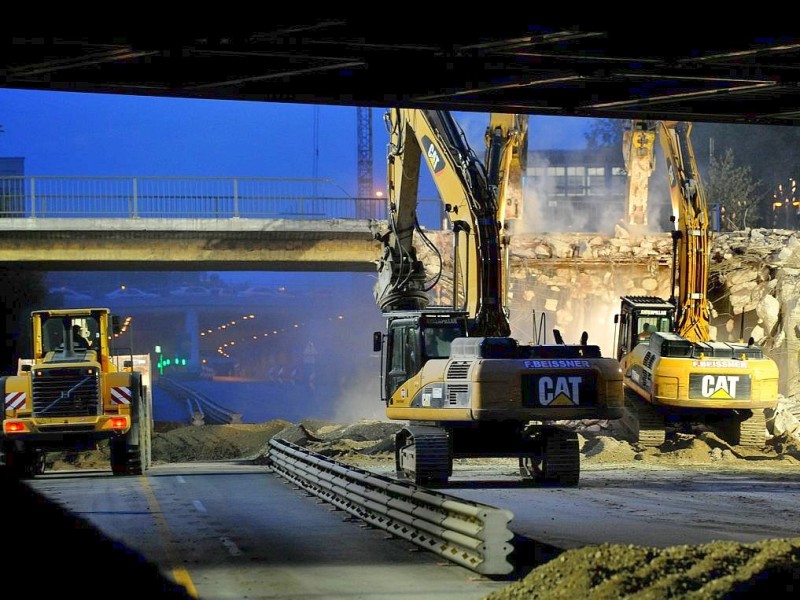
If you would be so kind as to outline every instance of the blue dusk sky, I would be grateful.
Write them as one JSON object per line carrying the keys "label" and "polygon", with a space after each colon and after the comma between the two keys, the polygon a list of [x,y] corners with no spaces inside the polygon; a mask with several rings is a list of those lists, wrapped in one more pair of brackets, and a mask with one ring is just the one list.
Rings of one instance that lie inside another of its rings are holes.
{"label": "blue dusk sky", "polygon": [[[357,109],[353,107],[262,102],[159,98],[134,96],[0,89],[0,156],[24,157],[26,175],[97,176],[174,176],[319,178],[336,180],[339,186],[353,195],[357,194]],[[530,116],[529,121],[529,149],[573,149],[586,147],[584,134],[592,119],[573,117]],[[387,132],[383,122],[384,109],[372,108],[374,183],[385,188]],[[483,155],[488,114],[456,112],[455,116],[479,157]]]}
{"label": "blue dusk sky", "polygon": [[[357,107],[258,102],[164,98],[121,95],[0,89],[0,157],[23,157],[27,176],[141,176],[316,178],[333,180],[347,195],[358,195]],[[529,121],[529,149],[575,149],[585,147],[585,133],[593,119],[572,117],[530,116]],[[373,158],[375,191],[385,190],[386,150],[389,138],[383,119],[385,108],[373,108]],[[455,116],[479,157],[483,156],[488,113],[455,112]],[[225,278],[259,280],[264,278],[241,272]],[[421,198],[428,191],[420,189]]]}

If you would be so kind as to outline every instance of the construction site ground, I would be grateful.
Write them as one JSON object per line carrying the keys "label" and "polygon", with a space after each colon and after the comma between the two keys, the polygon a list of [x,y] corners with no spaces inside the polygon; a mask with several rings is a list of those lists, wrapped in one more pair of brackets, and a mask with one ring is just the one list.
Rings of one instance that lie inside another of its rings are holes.
{"label": "construction site ground", "polygon": [[[517,598],[672,598],[728,598],[760,595],[768,591],[779,596],[800,592],[800,537],[781,537],[749,543],[721,541],[695,545],[683,544],[664,547],[603,543],[563,550],[502,589],[488,597],[494,600]],[[606,471],[655,484],[676,485],[676,481],[718,477],[725,474],[744,474],[780,486],[783,481],[800,506],[800,441],[789,432],[770,436],[764,448],[730,446],[708,430],[682,435],[658,448],[643,448],[620,438],[617,431],[593,424],[580,435],[582,472],[587,477]],[[158,422],[153,439],[152,457],[155,464],[242,459],[263,462],[269,440],[275,435],[339,460],[383,475],[394,472],[393,439],[400,423],[371,420],[344,424],[313,420],[297,423],[275,420],[263,423],[191,426]],[[512,459],[455,460],[454,478],[490,473],[497,477],[514,476],[515,466]],[[108,463],[103,449],[94,452],[55,456],[48,468],[101,468]],[[755,503],[747,509],[764,520],[764,508]],[[778,522],[787,516],[778,514],[772,516]],[[747,515],[736,516],[747,522]],[[580,494],[580,486],[571,492]]]}

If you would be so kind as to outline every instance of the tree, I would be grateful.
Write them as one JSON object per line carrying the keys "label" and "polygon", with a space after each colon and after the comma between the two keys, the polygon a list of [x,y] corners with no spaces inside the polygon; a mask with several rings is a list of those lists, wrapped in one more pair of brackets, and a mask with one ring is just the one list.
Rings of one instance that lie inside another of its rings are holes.
{"label": "tree", "polygon": [[625,121],[623,119],[594,119],[584,136],[587,142],[587,147],[592,150],[607,147],[622,148],[623,132]]}
{"label": "tree", "polygon": [[759,206],[763,197],[760,193],[761,182],[752,179],[750,166],[735,166],[734,149],[728,148],[722,158],[711,154],[710,165],[706,186],[707,202],[709,206],[719,204],[721,208],[722,218],[721,226],[723,230],[738,230],[758,226],[761,219],[759,211]]}
{"label": "tree", "polygon": [[[697,155],[698,166],[701,173],[707,173],[710,163],[710,156],[717,155],[727,148],[733,149],[738,163],[749,166],[753,179],[760,182],[760,191],[763,195],[758,208],[762,226],[770,226],[773,216],[772,212],[773,191],[800,171],[800,158],[794,149],[800,147],[800,127],[795,126],[716,123],[696,123],[692,130],[692,137]],[[753,226],[750,217],[751,210],[748,214],[748,225]]]}
{"label": "tree", "polygon": [[31,339],[28,329],[30,309],[44,298],[46,291],[44,287],[42,273],[28,270],[12,265],[2,265],[0,269],[0,301],[5,308],[5,317],[0,319],[0,334],[4,342],[0,348],[0,374],[16,374],[17,360],[22,357],[28,357]]}

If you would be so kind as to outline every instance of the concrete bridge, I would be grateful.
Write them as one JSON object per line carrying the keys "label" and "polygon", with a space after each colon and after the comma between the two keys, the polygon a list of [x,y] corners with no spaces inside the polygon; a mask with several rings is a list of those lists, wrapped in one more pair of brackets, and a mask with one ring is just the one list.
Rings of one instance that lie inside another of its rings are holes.
{"label": "concrete bridge", "polygon": [[374,261],[380,256],[380,247],[370,232],[368,219],[271,219],[95,218],[0,218],[0,261],[36,270],[51,271],[65,270],[132,271],[152,270],[251,271],[339,271],[352,272],[375,271]]}
{"label": "concrete bridge", "polygon": [[[383,218],[385,211],[382,199],[352,197],[331,180],[242,178],[132,177],[1,177],[0,190],[0,261],[41,270],[140,270],[290,270],[371,271],[380,248],[369,231],[369,220]],[[424,201],[438,215],[439,200]]]}

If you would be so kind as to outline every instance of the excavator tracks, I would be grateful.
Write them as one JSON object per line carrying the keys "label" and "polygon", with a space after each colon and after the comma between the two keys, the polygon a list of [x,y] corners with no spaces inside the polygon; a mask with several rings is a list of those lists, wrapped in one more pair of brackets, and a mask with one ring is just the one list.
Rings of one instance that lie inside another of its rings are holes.
{"label": "excavator tracks", "polygon": [[766,416],[762,408],[761,410],[746,411],[742,413],[732,410],[726,411],[723,415],[712,419],[708,419],[705,423],[718,436],[729,444],[754,448],[762,448],[766,445],[767,439]]}
{"label": "excavator tracks", "polygon": [[763,447],[766,443],[766,418],[763,410],[754,410],[749,417],[741,421],[738,425],[738,444],[742,446],[757,447]]}
{"label": "excavator tracks", "polygon": [[452,455],[449,439],[446,430],[432,426],[408,426],[397,434],[395,444],[396,470],[398,479],[408,479],[419,485],[441,485],[446,483],[452,473]]}
{"label": "excavator tracks", "polygon": [[519,458],[520,475],[526,480],[530,480],[534,483],[551,484],[573,487],[578,485],[580,476],[580,451],[577,433],[557,428],[546,428],[542,433],[543,438],[540,450]]}
{"label": "excavator tracks", "polygon": [[625,402],[626,406],[636,421],[636,442],[643,446],[650,447],[657,447],[662,445],[666,440],[666,428],[664,416],[659,413],[655,407],[643,400],[632,390],[625,388]]}

